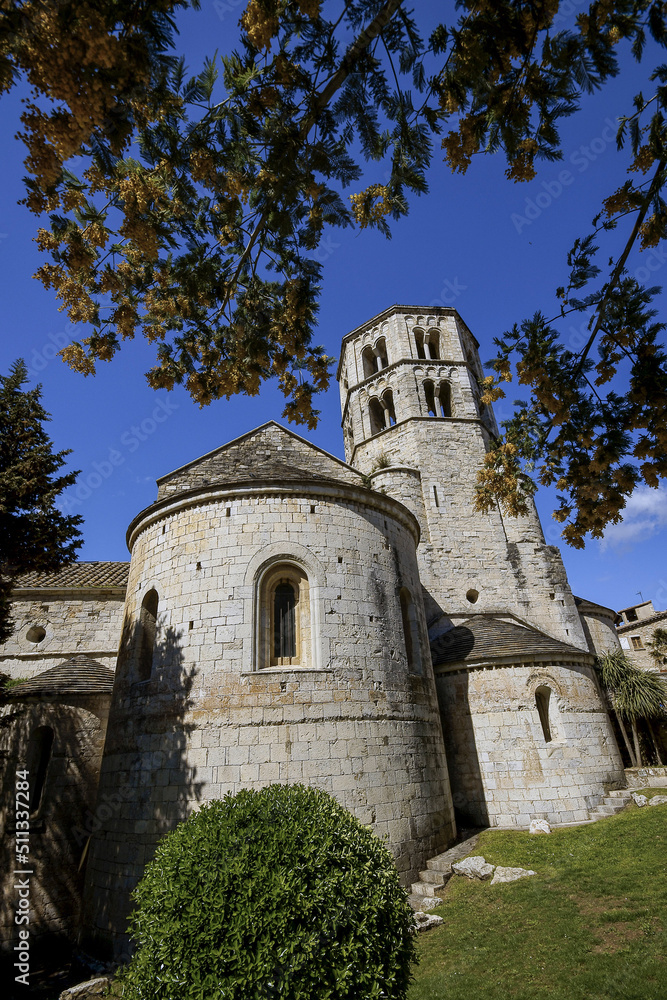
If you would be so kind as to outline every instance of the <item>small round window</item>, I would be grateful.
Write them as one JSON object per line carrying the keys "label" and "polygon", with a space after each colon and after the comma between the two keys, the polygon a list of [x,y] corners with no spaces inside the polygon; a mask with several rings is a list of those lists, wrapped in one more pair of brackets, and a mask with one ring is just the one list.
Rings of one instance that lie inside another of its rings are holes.
{"label": "small round window", "polygon": [[41,626],[32,626],[26,634],[26,639],[33,643],[38,643],[42,642],[46,635],[46,630]]}
{"label": "small round window", "polygon": [[474,589],[467,590],[466,597],[467,601],[472,604],[476,603],[479,597],[478,591]]}

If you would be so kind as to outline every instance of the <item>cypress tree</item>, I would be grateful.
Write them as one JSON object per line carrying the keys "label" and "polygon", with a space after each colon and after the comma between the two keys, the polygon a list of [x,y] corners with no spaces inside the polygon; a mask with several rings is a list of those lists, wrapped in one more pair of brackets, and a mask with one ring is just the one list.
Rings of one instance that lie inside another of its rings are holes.
{"label": "cypress tree", "polygon": [[75,483],[78,472],[57,475],[70,451],[54,452],[52,443],[42,425],[51,418],[41,405],[41,385],[26,391],[23,387],[28,379],[26,363],[20,358],[12,367],[8,376],[0,376],[0,641],[4,641],[12,634],[13,625],[10,619],[10,600],[13,583],[17,575],[31,570],[54,571],[74,561],[77,549],[84,543],[77,526],[83,521],[79,515],[65,515],[56,508],[55,501],[64,489]]}

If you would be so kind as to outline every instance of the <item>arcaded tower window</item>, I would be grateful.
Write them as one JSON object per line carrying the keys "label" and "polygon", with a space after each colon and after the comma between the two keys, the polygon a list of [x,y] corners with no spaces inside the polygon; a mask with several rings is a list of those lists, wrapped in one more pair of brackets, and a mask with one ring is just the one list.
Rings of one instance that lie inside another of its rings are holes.
{"label": "arcaded tower window", "polygon": [[419,330],[415,330],[414,333],[415,343],[417,354],[417,358],[425,361],[426,357],[424,339],[424,335],[423,331]]}
{"label": "arcaded tower window", "polygon": [[374,352],[377,359],[378,368],[380,369],[388,366],[388,362],[386,346],[386,342],[384,338],[380,338],[374,346]]}
{"label": "arcaded tower window", "polygon": [[362,350],[363,373],[363,378],[370,378],[377,370],[377,365],[375,355],[371,346],[367,346]]}
{"label": "arcaded tower window", "polygon": [[427,334],[428,350],[430,359],[437,360],[440,358],[439,345],[439,336],[437,331],[433,330]]}
{"label": "arcaded tower window", "polygon": [[380,400],[376,397],[372,397],[369,402],[369,411],[371,435],[378,433],[385,428],[385,412]]}
{"label": "arcaded tower window", "polygon": [[153,588],[145,596],[143,600],[140,615],[140,628],[139,651],[137,669],[138,677],[140,681],[148,680],[151,675],[156,635],[156,627],[158,608],[158,594]]}
{"label": "arcaded tower window", "polygon": [[438,399],[439,415],[443,417],[452,417],[451,398],[451,388],[449,382],[442,382],[439,388],[438,395]]}
{"label": "arcaded tower window", "polygon": [[54,739],[54,730],[48,726],[41,726],[34,730],[30,737],[26,758],[30,777],[30,789],[29,812],[32,817],[39,811],[43,796],[48,768],[51,758]]}
{"label": "arcaded tower window", "polygon": [[429,416],[437,416],[435,397],[435,387],[433,381],[424,381],[424,387],[427,410]]}
{"label": "arcaded tower window", "polygon": [[535,694],[536,705],[538,712],[545,742],[551,742],[552,738],[549,707],[550,709],[550,703],[551,689],[545,686],[537,687]]}
{"label": "arcaded tower window", "polygon": [[422,672],[420,640],[416,609],[410,591],[404,587],[399,592],[403,630],[408,666],[410,670],[418,673]]}
{"label": "arcaded tower window", "polygon": [[298,565],[282,563],[271,567],[260,580],[259,591],[258,668],[285,666],[301,667],[310,665],[310,623],[308,578]]}
{"label": "arcaded tower window", "polygon": [[389,389],[383,393],[381,400],[385,415],[385,426],[388,427],[396,424],[396,416],[393,399],[393,392]]}

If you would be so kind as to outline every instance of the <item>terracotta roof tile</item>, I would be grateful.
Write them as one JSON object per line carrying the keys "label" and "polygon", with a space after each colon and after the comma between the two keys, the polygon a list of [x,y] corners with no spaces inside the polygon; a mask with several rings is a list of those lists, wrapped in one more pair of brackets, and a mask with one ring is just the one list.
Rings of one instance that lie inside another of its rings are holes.
{"label": "terracotta roof tile", "polygon": [[15,583],[14,590],[33,589],[64,589],[125,588],[127,583],[130,562],[90,561],[92,562],[76,562],[56,572],[47,573],[31,572],[19,576]]}
{"label": "terracotta roof tile", "polygon": [[112,671],[98,662],[84,655],[78,655],[38,675],[10,688],[6,695],[13,700],[20,700],[24,697],[38,695],[42,696],[47,695],[112,693],[114,675]]}
{"label": "terracotta roof tile", "polygon": [[567,659],[589,657],[588,653],[568,644],[559,641],[534,628],[513,623],[494,617],[480,614],[471,617],[434,640],[431,647],[433,666],[457,662],[478,662],[497,659],[515,658],[538,659]]}

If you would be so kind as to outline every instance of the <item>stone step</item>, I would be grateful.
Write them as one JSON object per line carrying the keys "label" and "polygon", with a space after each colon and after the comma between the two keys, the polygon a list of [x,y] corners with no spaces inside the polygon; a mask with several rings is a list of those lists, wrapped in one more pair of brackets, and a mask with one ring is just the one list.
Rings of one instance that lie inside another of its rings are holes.
{"label": "stone step", "polygon": [[429,897],[420,895],[412,894],[408,896],[408,900],[412,908],[415,912],[421,911],[426,912],[435,908],[440,905],[443,901],[441,898],[433,896]]}
{"label": "stone step", "polygon": [[412,895],[431,896],[444,888],[445,883],[427,883],[421,881],[411,884]]}
{"label": "stone step", "polygon": [[426,862],[428,869],[444,874],[451,874],[451,866],[455,859],[449,858],[445,855],[441,855],[431,859]]}
{"label": "stone step", "polygon": [[616,790],[611,790],[605,798],[621,799],[630,802],[632,794],[630,790],[626,789],[620,789]]}
{"label": "stone step", "polygon": [[601,816],[608,816],[615,815],[620,809],[615,805],[609,804],[605,804],[604,802],[597,805],[593,811]]}
{"label": "stone step", "polygon": [[420,882],[434,884],[444,884],[444,881],[442,877],[443,873],[429,868],[419,873]]}

